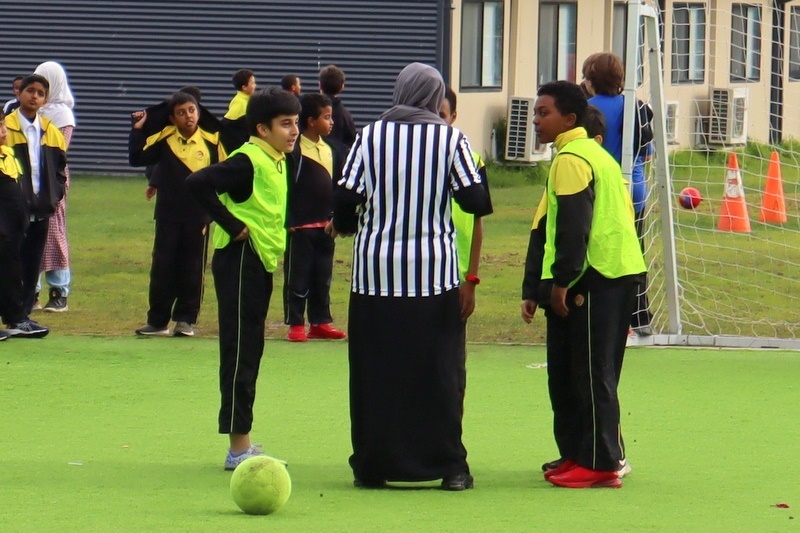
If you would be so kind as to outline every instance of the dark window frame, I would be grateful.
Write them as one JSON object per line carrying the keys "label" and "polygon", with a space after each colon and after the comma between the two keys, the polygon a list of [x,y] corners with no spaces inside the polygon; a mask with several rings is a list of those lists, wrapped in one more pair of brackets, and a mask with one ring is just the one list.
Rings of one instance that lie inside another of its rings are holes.
{"label": "dark window frame", "polygon": [[[459,86],[461,91],[468,92],[498,92],[503,90],[505,36],[505,0],[464,0],[462,4],[461,29],[461,43],[459,71]],[[484,62],[481,53],[475,53],[470,57],[469,52],[482,51],[486,35],[484,27],[483,9],[480,9],[476,25],[471,25],[467,28],[466,6],[479,4],[483,8],[488,4],[499,4],[499,41],[494,51],[495,57],[499,70],[497,84],[484,84],[483,80],[484,70],[487,66]],[[474,68],[468,72],[475,72],[471,79],[464,79],[468,70],[463,66],[471,61],[475,61]],[[471,47],[465,45],[465,36],[474,36],[478,41]]]}

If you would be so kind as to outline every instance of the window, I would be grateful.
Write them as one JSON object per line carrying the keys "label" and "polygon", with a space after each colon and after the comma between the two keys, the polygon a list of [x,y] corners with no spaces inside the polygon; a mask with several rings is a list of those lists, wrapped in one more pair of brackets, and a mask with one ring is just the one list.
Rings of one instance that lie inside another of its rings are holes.
{"label": "window", "polygon": [[685,4],[675,4],[673,15],[672,54],[672,71],[671,78],[673,83],[703,83],[705,78],[706,17],[705,10],[705,4]]}
{"label": "window", "polygon": [[792,6],[790,13],[790,31],[789,54],[789,79],[793,81],[800,81],[800,6]]}
{"label": "window", "polygon": [[502,1],[479,1],[465,0],[463,7],[461,34],[462,38],[461,55],[460,82],[461,88],[501,88],[502,82],[504,9]]}
{"label": "window", "polygon": [[576,50],[577,28],[577,4],[571,3],[541,3],[540,7],[538,48],[539,52],[538,65],[538,85],[557,80],[576,81]]}
{"label": "window", "polygon": [[732,9],[731,36],[731,51],[730,78],[731,82],[752,81],[759,81],[760,77],[761,41],[761,14],[760,7],[746,4],[733,4]]}
{"label": "window", "polygon": [[[627,54],[627,19],[628,13],[627,8],[627,4],[616,2],[613,7],[613,22],[612,45],[612,52],[620,57],[625,66]],[[640,44],[637,61],[637,86],[642,85],[644,74],[644,56],[645,52],[644,41],[644,19],[642,19],[639,29],[639,35],[638,39]]]}

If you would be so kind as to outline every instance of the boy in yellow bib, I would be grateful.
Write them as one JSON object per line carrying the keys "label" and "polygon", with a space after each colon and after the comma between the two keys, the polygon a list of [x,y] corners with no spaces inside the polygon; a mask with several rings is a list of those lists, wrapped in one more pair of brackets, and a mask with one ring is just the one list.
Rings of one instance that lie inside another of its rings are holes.
{"label": "boy in yellow bib", "polygon": [[588,103],[579,86],[569,82],[559,81],[543,85],[538,92],[533,123],[541,142],[553,142],[557,153],[552,163],[544,197],[535,217],[527,256],[523,289],[522,318],[529,323],[538,306],[544,307],[547,323],[548,384],[553,411],[555,441],[565,462],[545,472],[545,478],[555,485],[573,488],[622,486],[618,471],[624,456],[619,427],[618,372],[622,365],[630,314],[635,303],[635,286],[647,269],[636,236],[632,201],[618,164],[582,127]]}

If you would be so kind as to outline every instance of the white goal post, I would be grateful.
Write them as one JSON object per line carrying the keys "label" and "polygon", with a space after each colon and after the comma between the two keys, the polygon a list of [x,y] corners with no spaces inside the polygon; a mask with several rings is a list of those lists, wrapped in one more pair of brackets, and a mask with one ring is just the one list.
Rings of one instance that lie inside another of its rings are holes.
{"label": "white goal post", "polygon": [[[649,270],[647,292],[652,317],[652,335],[635,336],[633,344],[800,349],[800,152],[800,145],[789,132],[775,138],[771,111],[782,108],[783,123],[800,118],[800,67],[798,63],[798,99],[783,99],[767,113],[754,112],[748,99],[759,87],[739,83],[740,56],[750,63],[750,50],[758,43],[761,48],[761,66],[784,59],[784,45],[797,46],[800,61],[800,12],[782,18],[773,16],[773,2],[760,3],[758,20],[742,4],[666,2],[668,17],[654,4],[628,0],[625,57],[625,106],[622,161],[623,173],[630,180],[634,158],[634,131],[637,98],[649,103],[653,111],[653,158],[644,166],[648,194],[644,218],[644,247]],[[704,200],[694,209],[681,208],[676,196],[685,187],[698,188]],[[768,213],[778,194],[786,207],[785,222],[776,222]],[[774,98],[776,66],[760,74],[761,85]],[[731,46],[731,54],[723,61],[697,56],[700,50],[707,51]],[[767,131],[759,121],[770,121],[769,138],[750,140],[747,130]],[[746,219],[723,224],[734,207]],[[685,84],[684,55],[695,79]],[[705,10],[684,18],[679,9],[699,9]],[[696,25],[719,21],[713,32]],[[675,129],[677,120],[689,134],[678,136]],[[775,32],[775,22],[783,23],[785,32]],[[745,78],[753,64],[742,66]],[[755,22],[762,25],[753,40]],[[749,49],[743,51],[733,47],[737,42]],[[662,28],[670,37],[662,42]],[[776,44],[775,35],[786,37]],[[731,45],[725,36],[731,31]],[[775,49],[783,54],[775,59]]]}

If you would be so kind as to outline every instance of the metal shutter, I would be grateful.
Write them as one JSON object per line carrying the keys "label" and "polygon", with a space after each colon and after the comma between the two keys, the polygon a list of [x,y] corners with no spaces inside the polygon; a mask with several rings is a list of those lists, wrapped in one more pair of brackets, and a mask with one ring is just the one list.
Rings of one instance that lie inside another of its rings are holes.
{"label": "metal shutter", "polygon": [[221,117],[235,91],[229,78],[238,68],[254,69],[258,86],[278,85],[281,77],[289,72],[301,76],[305,91],[316,91],[318,68],[333,63],[344,69],[348,80],[342,98],[360,126],[376,118],[390,103],[394,79],[401,68],[414,60],[438,66],[446,75],[450,1],[434,0],[305,1],[301,0],[257,2],[207,1],[52,1],[4,0],[1,7],[3,20],[0,87],[5,87],[3,102],[11,97],[11,79],[18,74],[28,74],[42,61],[55,60],[65,65],[76,100],[75,111],[78,123],[68,157],[74,173],[119,173],[142,172],[127,165],[127,142],[130,112],[156,103],[184,85],[197,85],[203,92],[203,104]]}

